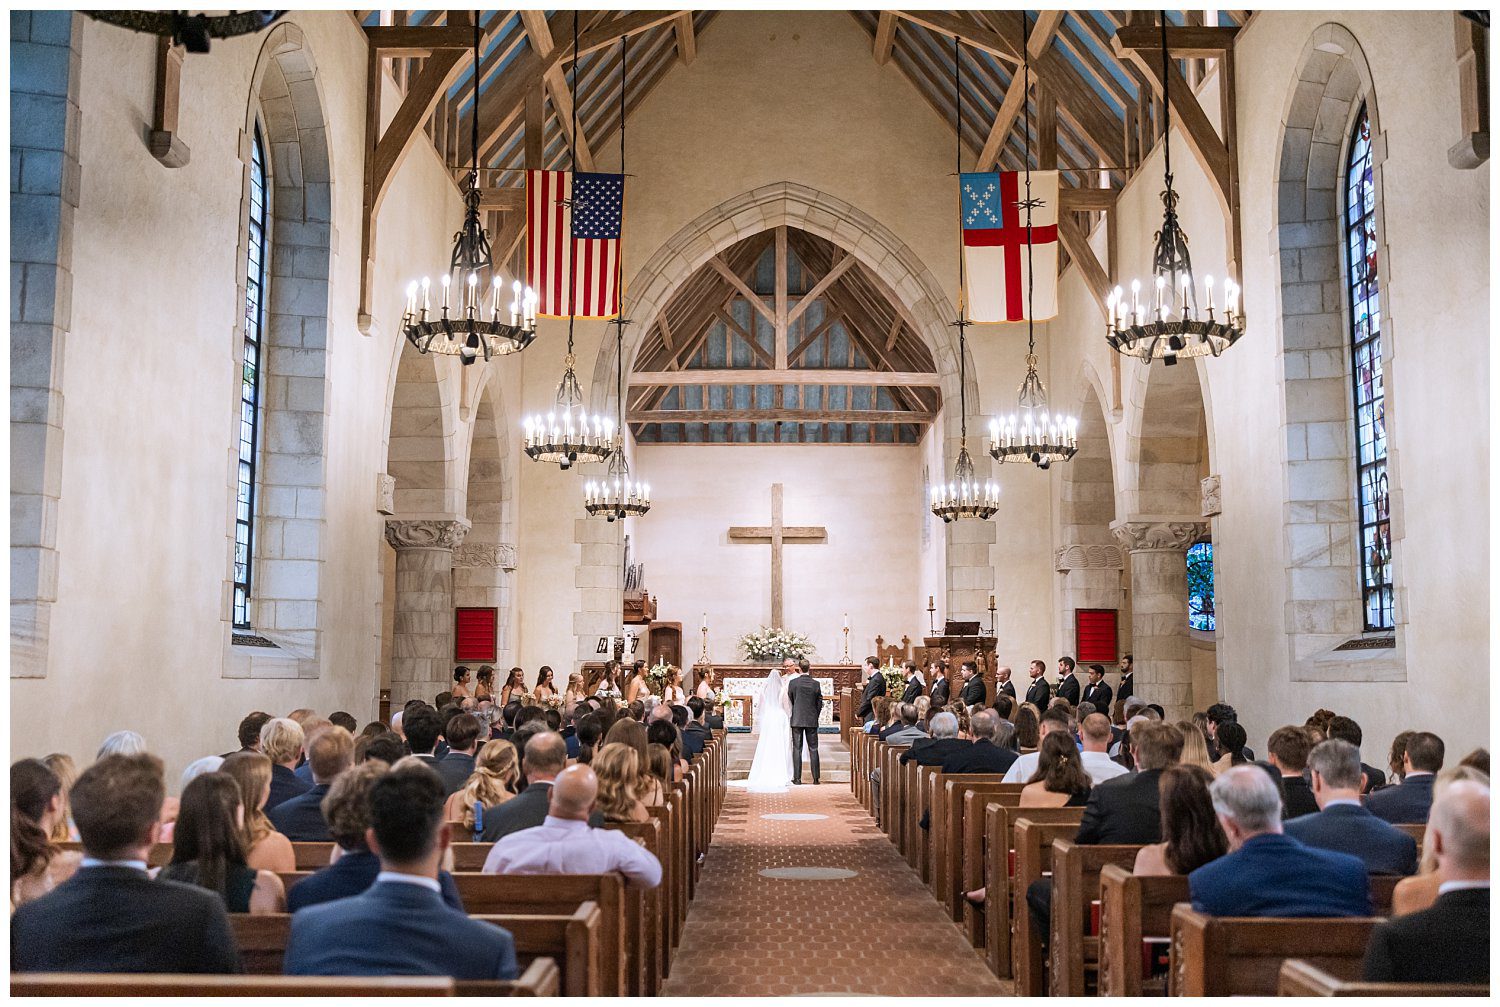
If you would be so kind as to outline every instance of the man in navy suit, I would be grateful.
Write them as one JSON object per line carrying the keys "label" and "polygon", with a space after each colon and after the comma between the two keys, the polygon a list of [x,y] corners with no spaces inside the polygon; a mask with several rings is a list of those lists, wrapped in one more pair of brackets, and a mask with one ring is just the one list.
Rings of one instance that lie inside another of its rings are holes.
{"label": "man in navy suit", "polygon": [[70,793],[73,815],[85,853],[74,875],[44,896],[17,909],[11,919],[12,971],[20,972],[163,973],[235,974],[243,970],[222,899],[211,891],[178,882],[152,879],[147,874],[147,856],[160,835],[160,814],[165,794],[162,763],[154,755],[107,755],[82,772]]}
{"label": "man in navy suit", "polygon": [[1285,726],[1274,731],[1267,742],[1267,755],[1271,766],[1280,778],[1284,795],[1283,820],[1288,821],[1318,812],[1319,805],[1304,774],[1313,744],[1313,737],[1305,727]]}
{"label": "man in navy suit", "polygon": [[443,902],[438,869],[450,842],[449,829],[443,821],[444,785],[435,772],[416,765],[381,777],[370,792],[372,826],[365,835],[367,846],[380,857],[382,868],[373,885],[361,895],[309,907],[293,915],[283,966],[287,975],[361,976],[428,975],[478,980],[513,979],[519,974],[514,943],[509,931],[467,916]]}
{"label": "man in navy suit", "polygon": [[305,739],[302,762],[295,768],[294,775],[310,788],[316,784],[313,778],[310,757],[308,753],[313,739],[316,734],[332,725],[331,721],[315,716],[301,721]]}
{"label": "man in navy suit", "polygon": [[1365,981],[1487,984],[1489,980],[1489,786],[1473,781],[1458,781],[1448,786],[1431,810],[1425,841],[1430,844],[1437,860],[1438,898],[1430,908],[1386,921],[1376,928],[1368,944],[1363,971]]}
{"label": "man in navy suit", "polygon": [[312,787],[311,781],[305,781],[296,774],[295,769],[302,752],[305,736],[300,726],[288,718],[272,718],[262,727],[260,737],[260,751],[272,760],[270,795],[264,807],[267,812],[289,799],[304,793]]}
{"label": "man in navy suit", "polygon": [[1280,791],[1271,776],[1258,766],[1242,765],[1226,771],[1211,783],[1210,793],[1217,816],[1229,842],[1231,852],[1189,874],[1191,902],[1195,910],[1217,916],[1250,917],[1359,917],[1371,915],[1370,888],[1365,864],[1354,856],[1310,847],[1282,833]]}
{"label": "man in navy suit", "polygon": [[469,713],[462,713],[449,720],[444,730],[449,747],[447,754],[437,763],[436,769],[450,795],[461,790],[474,771],[475,760],[483,727],[478,717]]}
{"label": "man in navy suit", "polygon": [[862,671],[866,677],[859,706],[855,715],[862,723],[873,715],[873,699],[886,694],[884,675],[880,672],[878,659],[874,656],[865,658]]}
{"label": "man in navy suit", "polygon": [[268,813],[268,817],[277,830],[294,842],[326,842],[332,839],[321,809],[321,804],[335,778],[353,764],[353,738],[346,729],[330,725],[317,732],[308,747],[309,761],[313,768],[314,788],[279,805]]}
{"label": "man in navy suit", "polygon": [[[566,745],[560,734],[543,729],[532,732],[522,743],[522,757],[521,766],[527,785],[519,794],[501,804],[486,809],[481,841],[494,842],[513,832],[542,825],[548,813],[552,786],[557,776],[567,766]],[[596,809],[589,824],[601,828],[605,824],[602,815]]]}
{"label": "man in navy suit", "polygon": [[1375,816],[1360,803],[1362,772],[1358,749],[1345,741],[1330,738],[1313,749],[1308,761],[1312,779],[1312,793],[1321,811],[1286,822],[1284,833],[1310,846],[1349,854],[1361,858],[1370,873],[1406,875],[1415,873],[1418,865],[1417,844],[1412,837]]}
{"label": "man in navy suit", "polygon": [[[1327,738],[1347,741],[1357,749],[1362,747],[1362,729],[1356,721],[1346,716],[1336,716],[1329,723],[1327,729]],[[1367,794],[1386,785],[1386,777],[1384,771],[1361,761],[1361,768],[1365,776],[1361,792]]]}
{"label": "man in navy suit", "polygon": [[1444,757],[1444,744],[1438,736],[1429,732],[1417,732],[1408,739],[1406,752],[1403,758],[1404,773],[1401,784],[1368,794],[1365,805],[1374,815],[1394,824],[1420,824],[1426,822],[1431,804],[1434,774],[1442,768]]}
{"label": "man in navy suit", "polygon": [[1001,748],[994,743],[1000,722],[998,714],[989,709],[982,709],[971,716],[970,726],[974,739],[972,744],[962,747],[956,747],[944,756],[941,764],[944,774],[969,773],[1005,773],[1017,758],[1019,753],[1010,749]]}

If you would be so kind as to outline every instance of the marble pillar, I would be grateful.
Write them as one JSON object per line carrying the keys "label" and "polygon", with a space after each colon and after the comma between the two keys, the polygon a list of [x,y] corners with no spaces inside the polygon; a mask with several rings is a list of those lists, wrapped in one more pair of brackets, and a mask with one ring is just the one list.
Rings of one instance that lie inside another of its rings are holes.
{"label": "marble pillar", "polygon": [[[1062,592],[1063,619],[1060,628],[1062,636],[1061,652],[1076,655],[1079,649],[1076,637],[1076,612],[1080,609],[1123,609],[1121,585],[1124,562],[1122,549],[1118,545],[1095,544],[1075,544],[1056,549],[1054,559],[1054,570],[1063,575]],[[1129,650],[1128,644],[1121,652]]]}
{"label": "marble pillar", "polygon": [[1120,545],[1130,553],[1132,646],[1134,658],[1135,694],[1164,707],[1168,722],[1189,718],[1193,711],[1192,665],[1188,617],[1186,552],[1208,529],[1202,520],[1139,519],[1114,522],[1110,527]]}
{"label": "marble pillar", "polygon": [[453,556],[470,528],[470,522],[460,516],[430,519],[389,519],[385,525],[385,537],[396,552],[396,587],[391,684],[391,709],[398,709],[413,697],[431,703],[437,694],[447,689],[451,680],[454,622],[453,589]]}

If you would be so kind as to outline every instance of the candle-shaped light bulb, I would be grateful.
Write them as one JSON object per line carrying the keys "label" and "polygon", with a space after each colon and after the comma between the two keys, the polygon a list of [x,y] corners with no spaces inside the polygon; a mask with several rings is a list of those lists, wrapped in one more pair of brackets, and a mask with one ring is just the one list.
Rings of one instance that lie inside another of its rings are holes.
{"label": "candle-shaped light bulb", "polygon": [[1215,305],[1214,298],[1214,281],[1211,275],[1205,275],[1206,307],[1210,315],[1213,313]]}
{"label": "candle-shaped light bulb", "polygon": [[423,299],[422,309],[425,314],[430,308],[430,278],[425,276],[421,280],[422,295]]}

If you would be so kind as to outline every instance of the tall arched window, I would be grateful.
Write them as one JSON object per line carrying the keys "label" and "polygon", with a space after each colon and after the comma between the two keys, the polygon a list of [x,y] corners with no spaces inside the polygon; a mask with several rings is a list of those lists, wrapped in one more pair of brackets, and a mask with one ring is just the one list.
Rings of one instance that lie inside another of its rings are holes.
{"label": "tall arched window", "polygon": [[253,133],[251,161],[245,296],[244,345],[240,387],[241,392],[235,527],[233,624],[237,628],[249,628],[253,556],[257,452],[259,443],[263,324],[265,315],[266,278],[268,274],[268,212],[266,158],[261,130],[258,123]]}
{"label": "tall arched window", "polygon": [[1349,140],[1346,170],[1346,213],[1347,279],[1350,301],[1353,401],[1355,424],[1357,495],[1364,621],[1366,631],[1390,630],[1394,627],[1389,494],[1382,359],[1374,185],[1370,125],[1367,108],[1361,107]]}
{"label": "tall arched window", "polygon": [[1189,548],[1186,555],[1188,590],[1188,613],[1190,629],[1205,632],[1214,632],[1216,628],[1214,573],[1214,554],[1212,542],[1197,542]]}

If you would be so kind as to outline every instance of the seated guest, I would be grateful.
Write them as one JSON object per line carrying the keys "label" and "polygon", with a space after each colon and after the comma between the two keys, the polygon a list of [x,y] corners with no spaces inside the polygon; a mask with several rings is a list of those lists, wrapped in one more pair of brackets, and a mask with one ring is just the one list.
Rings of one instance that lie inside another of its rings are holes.
{"label": "seated guest", "polygon": [[904,702],[899,705],[899,722],[893,721],[891,727],[881,733],[881,739],[892,744],[908,744],[918,739],[928,737],[928,732],[919,725],[920,714],[918,704]]}
{"label": "seated guest", "polygon": [[59,850],[52,838],[55,823],[63,813],[62,784],[58,776],[40,760],[24,759],[12,765],[10,775],[12,813],[11,818],[11,909],[41,897],[72,876],[79,866],[80,854]]}
{"label": "seated guest", "polygon": [[[575,734],[578,745],[577,763],[590,764],[597,749],[600,745],[604,734],[603,719],[597,712],[583,714],[577,721]],[[580,713],[588,707],[579,706]]]}
{"label": "seated guest", "polygon": [[160,870],[159,878],[194,885],[218,894],[230,913],[277,913],[285,911],[285,892],[280,878],[271,871],[254,869],[247,864],[242,828],[244,809],[238,782],[226,773],[208,773],[195,778],[182,792],[174,837],[172,860]]}
{"label": "seated guest", "polygon": [[[1320,811],[1286,823],[1284,833],[1307,845],[1349,854],[1362,859],[1369,873],[1409,875],[1417,869],[1417,844],[1412,837],[1375,816],[1360,803],[1360,790],[1364,776],[1358,749],[1347,741],[1331,738],[1315,747],[1308,758],[1312,779],[1311,792]],[[1273,735],[1268,747],[1274,759],[1278,739]]]}
{"label": "seated guest", "polygon": [[[265,724],[272,719],[270,714],[258,710],[249,714],[240,722],[237,732],[237,738],[239,745],[238,752],[254,752],[260,750],[260,733]],[[231,753],[224,753],[223,757],[227,759]]]}
{"label": "seated guest", "polygon": [[960,752],[970,747],[973,742],[959,737],[959,720],[952,712],[940,712],[933,717],[931,723],[931,737],[915,739],[909,748],[901,754],[900,761],[903,765],[913,761],[922,766],[940,766],[948,755]]}
{"label": "seated guest", "polygon": [[1219,724],[1215,733],[1214,741],[1220,753],[1211,770],[1217,775],[1221,774],[1234,767],[1251,763],[1251,759],[1246,744],[1248,737],[1244,728],[1235,721],[1226,721]]}
{"label": "seated guest", "polygon": [[1156,843],[1162,840],[1160,829],[1159,782],[1162,772],[1179,761],[1183,743],[1181,734],[1171,725],[1148,721],[1137,724],[1130,732],[1131,749],[1137,771],[1100,782],[1092,788],[1075,840],[1079,844],[1095,845]]}
{"label": "seated guest", "polygon": [[[1238,722],[1237,711],[1231,705],[1224,703],[1216,703],[1209,706],[1206,712],[1207,735],[1210,747],[1210,755],[1218,762],[1222,760],[1226,748],[1220,735],[1220,731],[1226,724]],[[1248,739],[1248,733],[1238,744],[1238,760],[1233,765],[1254,761],[1255,757],[1254,752],[1243,745]]]}
{"label": "seated guest", "polygon": [[360,763],[371,760],[383,761],[387,766],[392,766],[407,755],[405,742],[394,732],[388,731],[372,738],[362,739],[356,743],[354,761]]}
{"label": "seated guest", "polygon": [[1081,754],[1069,735],[1062,731],[1054,731],[1043,739],[1036,770],[1027,782],[1020,795],[1019,807],[1077,807],[1086,804],[1092,781],[1081,765]]}
{"label": "seated guest", "polygon": [[1016,759],[1018,755],[1014,750],[997,746],[996,739],[999,720],[993,710],[984,709],[977,712],[971,717],[970,726],[974,739],[971,745],[955,748],[944,757],[941,766],[944,774],[965,773],[1004,773]]}
{"label": "seated guest", "polygon": [[[1391,916],[1402,916],[1430,908],[1437,900],[1441,883],[1437,870],[1437,861],[1431,844],[1422,843],[1418,874],[1398,880],[1393,892]],[[1489,777],[1469,767],[1455,766],[1436,774],[1433,786],[1434,802],[1440,799],[1449,787],[1458,782],[1467,781],[1489,786]]]}
{"label": "seated guest", "polygon": [[110,755],[134,755],[146,753],[147,747],[144,739],[137,731],[125,730],[113,733],[104,739],[96,754],[96,761]]}
{"label": "seated guest", "polygon": [[481,731],[481,722],[472,714],[462,713],[448,721],[445,730],[449,751],[435,767],[450,795],[462,788],[474,772],[475,758]]}
{"label": "seated guest", "polygon": [[710,709],[705,713],[705,724],[711,731],[722,730],[726,729],[725,723],[724,708],[722,704],[714,703]]}
{"label": "seated guest", "polygon": [[39,760],[57,776],[61,787],[60,796],[61,808],[54,821],[51,833],[52,842],[77,842],[77,835],[72,825],[69,797],[72,786],[79,774],[73,758],[65,753],[52,753]]}
{"label": "seated guest", "polygon": [[1401,783],[1370,794],[1366,799],[1366,806],[1374,815],[1394,824],[1418,824],[1426,822],[1432,799],[1433,775],[1442,768],[1444,757],[1444,744],[1438,736],[1429,732],[1414,732],[1407,740],[1403,758]]}
{"label": "seated guest", "polygon": [[672,710],[673,723],[678,731],[684,758],[691,764],[692,759],[703,751],[709,733],[705,730],[695,733],[688,730],[695,722],[688,705],[673,705]]}
{"label": "seated guest", "polygon": [[436,710],[424,704],[407,710],[403,722],[406,741],[411,754],[436,772],[439,758],[434,752],[443,729],[444,724]]}
{"label": "seated guest", "polygon": [[1136,875],[1186,875],[1228,853],[1228,843],[1216,816],[1208,789],[1214,776],[1201,766],[1181,764],[1163,770],[1159,783],[1162,842],[1144,846],[1137,855],[1132,873]]}
{"label": "seated guest", "polygon": [[1023,703],[1018,707],[1014,720],[1016,731],[1016,742],[1019,752],[1023,755],[1034,753],[1039,747],[1041,738],[1040,722],[1041,718],[1040,712],[1032,703]]}
{"label": "seated guest", "polygon": [[82,772],[71,790],[71,804],[84,851],[77,872],[49,893],[16,909],[11,921],[11,969],[16,972],[195,973],[240,973],[240,959],[222,899],[198,887],[149,878],[146,859],[161,830],[160,816],[165,794],[162,763],[146,753],[130,756],[106,756]]}
{"label": "seated guest", "polygon": [[221,771],[233,778],[239,787],[244,814],[240,832],[246,851],[246,865],[257,870],[276,872],[296,871],[296,858],[290,839],[275,830],[264,810],[270,792],[272,765],[271,760],[260,752],[236,752],[224,760]]}
{"label": "seated guest", "polygon": [[1051,707],[1041,715],[1037,751],[1027,752],[1023,749],[1022,753],[1007,772],[1003,782],[1010,783],[1028,783],[1034,775],[1040,760],[1039,746],[1053,733],[1061,733],[1068,737],[1071,744],[1073,722],[1069,713],[1061,707]]}
{"label": "seated guest", "polygon": [[[288,911],[295,913],[305,907],[358,895],[373,885],[381,869],[380,859],[367,847],[366,834],[371,827],[370,795],[375,783],[391,770],[383,761],[373,760],[354,767],[338,776],[323,799],[322,809],[336,848],[330,864],[292,886],[287,896]],[[460,912],[464,909],[456,884],[448,871],[440,871],[438,877],[443,901]]]}
{"label": "seated guest", "polygon": [[[492,809],[487,808],[481,842],[494,842],[514,832],[540,825],[546,818],[551,789],[557,776],[566,766],[566,744],[559,734],[545,730],[535,734],[525,743],[521,768],[528,785],[516,796]],[[602,815],[595,824],[603,825]]]}
{"label": "seated guest", "polygon": [[1213,763],[1209,758],[1206,738],[1201,729],[1194,720],[1184,720],[1173,724],[1184,737],[1184,747],[1180,761],[1181,765],[1191,765],[1200,767],[1212,774]]}
{"label": "seated guest", "polygon": [[1364,961],[1363,978],[1369,982],[1487,984],[1489,980],[1489,786],[1462,780],[1447,787],[1431,807],[1424,840],[1436,857],[1440,882],[1438,901],[1430,908],[1383,922],[1372,933]]}
{"label": "seated guest", "polygon": [[648,772],[655,782],[658,792],[664,794],[672,790],[674,763],[670,750],[658,743],[651,743],[648,747]]}
{"label": "seated guest", "polygon": [[639,774],[636,786],[637,795],[646,806],[663,806],[666,802],[666,791],[660,779],[651,773],[650,743],[647,738],[647,729],[627,715],[622,715],[606,733],[604,739],[605,744],[621,743],[628,745],[636,752]]}
{"label": "seated guest", "polygon": [[1399,783],[1405,770],[1405,750],[1407,742],[1416,732],[1408,730],[1400,732],[1393,738],[1390,750],[1388,754],[1388,771],[1387,786],[1392,786]]}
{"label": "seated guest", "polygon": [[681,781],[691,767],[683,753],[680,733],[670,719],[653,721],[648,727],[647,734],[648,743],[663,746],[671,755],[670,763],[672,771],[668,782]]}
{"label": "seated guest", "polygon": [[[1362,730],[1357,722],[1347,716],[1335,716],[1327,724],[1327,738],[1345,741],[1359,749],[1362,744]],[[1386,777],[1382,770],[1361,762],[1361,769],[1366,776],[1360,793],[1368,793],[1385,785]]]}
{"label": "seated guest", "polygon": [[1359,917],[1371,914],[1370,887],[1364,863],[1354,856],[1307,846],[1282,833],[1280,792],[1271,776],[1255,766],[1239,766],[1228,769],[1211,784],[1210,792],[1218,819],[1228,839],[1231,853],[1193,871],[1188,878],[1193,909],[1214,915],[1244,917]]}
{"label": "seated guest", "polygon": [[1486,748],[1481,747],[1474,750],[1460,760],[1459,765],[1465,767],[1472,768],[1482,773],[1487,777],[1489,776],[1489,754]]}
{"label": "seated guest", "polygon": [[337,711],[330,714],[328,718],[331,724],[342,727],[349,731],[351,735],[355,734],[358,729],[358,725],[357,721],[352,714],[344,711]]}
{"label": "seated guest", "polygon": [[311,789],[312,784],[299,778],[294,771],[302,753],[304,735],[301,726],[288,718],[275,718],[266,722],[260,735],[260,749],[272,762],[271,792],[266,804],[268,811],[287,800]]}
{"label": "seated guest", "polygon": [[598,814],[595,810],[598,782],[593,768],[578,765],[559,772],[550,790],[548,811],[543,824],[511,833],[495,843],[482,869],[489,874],[528,875],[597,874],[620,872],[631,888],[655,888],[661,881],[662,872],[659,860],[636,841],[622,832],[590,826],[590,818]]}
{"label": "seated guest", "polygon": [[1313,745],[1312,736],[1306,727],[1285,726],[1276,730],[1268,739],[1267,750],[1269,762],[1279,774],[1284,797],[1283,821],[1317,813],[1320,804],[1315,800],[1310,784],[1302,777]]}
{"label": "seated guest", "polygon": [[314,783],[312,776],[311,764],[307,754],[316,734],[332,725],[330,721],[316,716],[309,716],[297,721],[302,729],[304,738],[302,756],[301,760],[295,771],[295,775],[302,781],[310,785]]}
{"label": "seated guest", "polygon": [[689,713],[689,722],[682,728],[684,737],[685,748],[691,756],[703,752],[713,736],[711,731],[704,722],[705,701],[697,696],[690,696],[686,706]]}
{"label": "seated guest", "polygon": [[364,842],[380,860],[380,870],[373,884],[360,894],[304,908],[293,914],[284,960],[285,974],[344,976],[417,975],[451,976],[458,979],[513,979],[519,974],[513,939],[507,931],[471,917],[443,901],[439,867],[451,840],[442,818],[445,788],[436,773],[423,766],[416,766],[379,775],[369,790],[370,823]]}
{"label": "seated guest", "polygon": [[309,748],[309,759],[315,784],[312,789],[279,805],[269,813],[269,818],[278,831],[294,842],[326,842],[332,839],[323,816],[320,805],[334,779],[352,765],[353,739],[347,730],[329,725],[315,735]]}
{"label": "seated guest", "polygon": [[891,699],[884,695],[874,697],[871,706],[871,717],[864,723],[863,730],[866,734],[878,734],[890,723],[892,703]]}
{"label": "seated guest", "polygon": [[598,789],[598,807],[606,823],[650,821],[650,813],[636,794],[635,785],[639,775],[638,758],[634,750],[623,744],[605,745],[589,764],[596,774]]}
{"label": "seated guest", "polygon": [[1123,775],[1129,770],[1108,756],[1108,752],[1113,736],[1113,730],[1108,717],[1101,713],[1090,713],[1080,721],[1079,735],[1081,742],[1081,766],[1094,784]]}
{"label": "seated guest", "polygon": [[464,840],[468,841],[476,830],[482,831],[482,819],[490,809],[504,803],[515,796],[520,774],[519,761],[514,746],[508,741],[492,740],[486,742],[474,763],[473,772],[459,789],[450,795],[445,804],[444,821],[461,824]]}

